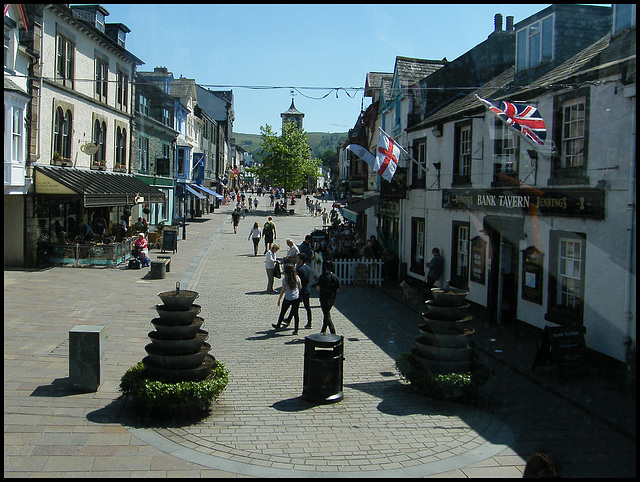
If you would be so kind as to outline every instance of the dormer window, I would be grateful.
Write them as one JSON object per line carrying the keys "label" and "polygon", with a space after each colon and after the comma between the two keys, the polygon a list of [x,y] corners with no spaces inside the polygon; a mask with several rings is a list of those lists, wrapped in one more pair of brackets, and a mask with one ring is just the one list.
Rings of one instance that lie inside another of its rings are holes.
{"label": "dormer window", "polygon": [[635,27],[636,23],[636,4],[613,4],[613,33],[614,35],[624,30]]}
{"label": "dormer window", "polygon": [[95,27],[104,33],[105,31],[105,15],[98,11],[96,12],[95,21]]}
{"label": "dormer window", "polygon": [[516,68],[518,72],[536,67],[541,64],[552,60],[554,48],[554,15],[550,15],[527,26],[516,32]]}

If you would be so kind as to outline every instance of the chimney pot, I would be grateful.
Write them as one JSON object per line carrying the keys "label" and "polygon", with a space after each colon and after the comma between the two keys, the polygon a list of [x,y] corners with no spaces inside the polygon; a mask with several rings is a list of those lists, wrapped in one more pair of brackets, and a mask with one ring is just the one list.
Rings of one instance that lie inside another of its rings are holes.
{"label": "chimney pot", "polygon": [[502,14],[499,14],[499,13],[495,15],[494,19],[495,31],[497,32],[502,31],[503,19],[503,18]]}
{"label": "chimney pot", "polygon": [[507,16],[506,19],[506,31],[509,32],[514,30],[514,16]]}

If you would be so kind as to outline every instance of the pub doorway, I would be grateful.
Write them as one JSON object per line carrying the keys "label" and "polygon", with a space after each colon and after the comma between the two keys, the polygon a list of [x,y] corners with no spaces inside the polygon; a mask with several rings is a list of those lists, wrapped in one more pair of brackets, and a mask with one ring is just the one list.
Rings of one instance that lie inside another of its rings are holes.
{"label": "pub doorway", "polygon": [[484,220],[484,229],[489,237],[489,265],[487,304],[487,308],[490,324],[509,324],[515,322],[517,311],[518,289],[518,241],[523,235],[521,220],[509,220],[509,218],[498,218],[487,216]]}

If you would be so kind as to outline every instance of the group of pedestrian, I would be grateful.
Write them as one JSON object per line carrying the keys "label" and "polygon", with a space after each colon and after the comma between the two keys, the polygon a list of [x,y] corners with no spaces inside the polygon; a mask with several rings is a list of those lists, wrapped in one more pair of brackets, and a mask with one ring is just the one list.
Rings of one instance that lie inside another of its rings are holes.
{"label": "group of pedestrian", "polygon": [[[323,266],[323,272],[318,279],[317,283],[311,285],[312,273],[311,268],[306,264],[307,258],[305,254],[300,252],[296,256],[296,265],[289,263],[284,263],[282,283],[277,305],[281,307],[277,322],[271,325],[277,330],[288,327],[292,319],[294,320],[294,328],[293,335],[297,335],[299,331],[299,307],[302,302],[307,315],[307,323],[304,328],[312,329],[312,311],[310,305],[310,288],[314,286],[319,293],[320,306],[323,313],[323,324],[320,333],[325,335],[328,328],[331,334],[337,334],[332,321],[330,311],[334,304],[336,296],[340,289],[340,283],[338,277],[333,273],[334,267],[332,261],[326,261]],[[285,320],[286,313],[290,309],[289,317]],[[284,296],[284,301],[281,306],[281,301]]]}

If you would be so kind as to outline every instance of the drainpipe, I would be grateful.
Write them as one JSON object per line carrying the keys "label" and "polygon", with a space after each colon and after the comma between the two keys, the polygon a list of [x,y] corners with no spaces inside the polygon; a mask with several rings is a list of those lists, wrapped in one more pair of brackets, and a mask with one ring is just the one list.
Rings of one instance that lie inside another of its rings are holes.
{"label": "drainpipe", "polygon": [[629,179],[627,212],[628,216],[627,227],[627,236],[628,242],[626,284],[625,291],[626,325],[627,333],[624,342],[626,349],[626,377],[627,389],[635,385],[635,341],[632,336],[633,313],[635,296],[633,288],[634,278],[632,275],[634,248],[635,250],[634,235],[635,203],[636,147],[636,105],[634,99],[631,121],[632,131],[631,154],[629,163],[630,167],[630,175]]}

